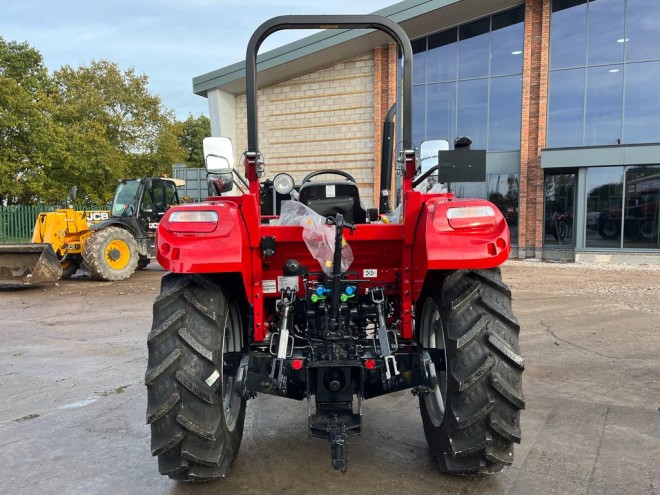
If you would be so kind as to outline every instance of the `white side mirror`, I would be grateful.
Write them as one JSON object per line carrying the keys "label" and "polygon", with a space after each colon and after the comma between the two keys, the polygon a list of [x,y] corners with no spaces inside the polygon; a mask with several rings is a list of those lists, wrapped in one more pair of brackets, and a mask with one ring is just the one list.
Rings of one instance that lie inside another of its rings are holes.
{"label": "white side mirror", "polygon": [[205,161],[205,167],[208,173],[224,173],[232,171],[235,163],[232,143],[230,139],[226,137],[207,137],[203,139],[203,150]]}
{"label": "white side mirror", "polygon": [[432,140],[428,141],[422,141],[420,148],[421,174],[427,171],[432,167],[438,165],[438,151],[445,151],[449,150],[449,142],[446,140]]}

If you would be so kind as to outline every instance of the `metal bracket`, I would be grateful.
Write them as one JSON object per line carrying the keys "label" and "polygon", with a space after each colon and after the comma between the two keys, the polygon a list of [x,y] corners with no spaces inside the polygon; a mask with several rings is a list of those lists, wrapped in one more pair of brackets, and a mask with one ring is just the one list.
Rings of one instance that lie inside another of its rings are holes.
{"label": "metal bracket", "polygon": [[331,464],[333,469],[341,471],[342,474],[346,474],[348,465],[348,436],[345,431],[345,427],[332,427],[329,431],[331,446]]}
{"label": "metal bracket", "polygon": [[[376,307],[378,321],[377,326],[377,333],[374,334],[374,350],[383,358],[385,367],[385,375],[387,380],[390,380],[392,376],[397,376],[399,373],[395,357],[392,353],[392,348],[390,342],[389,334],[394,335],[394,351],[398,350],[398,342],[395,332],[387,330],[383,307],[385,299],[383,288],[377,287],[370,292],[371,298]],[[376,345],[376,338],[378,338],[378,348]]]}

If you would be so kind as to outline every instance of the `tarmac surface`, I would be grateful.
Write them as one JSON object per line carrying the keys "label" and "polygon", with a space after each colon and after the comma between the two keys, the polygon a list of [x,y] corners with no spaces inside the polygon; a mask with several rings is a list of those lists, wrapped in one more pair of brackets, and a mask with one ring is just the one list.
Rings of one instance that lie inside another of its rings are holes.
{"label": "tarmac surface", "polygon": [[143,381],[146,364],[146,336],[151,324],[151,309],[163,272],[153,264],[126,281],[106,284],[79,277],[46,287],[0,292],[0,494],[321,494],[649,494],[660,494],[660,271],[653,267],[625,267],[506,262],[502,272],[514,295],[514,310],[521,324],[521,349],[527,361],[523,381],[527,407],[522,414],[522,443],[515,448],[515,463],[498,475],[461,477],[439,474],[431,461],[422,426],[417,399],[406,391],[364,402],[364,436],[351,442],[348,473],[344,476],[330,468],[330,447],[325,441],[307,438],[306,404],[262,395],[248,404],[243,443],[230,477],[206,484],[177,483],[158,474],[156,460],[150,456],[150,432],[145,422],[146,390]]}

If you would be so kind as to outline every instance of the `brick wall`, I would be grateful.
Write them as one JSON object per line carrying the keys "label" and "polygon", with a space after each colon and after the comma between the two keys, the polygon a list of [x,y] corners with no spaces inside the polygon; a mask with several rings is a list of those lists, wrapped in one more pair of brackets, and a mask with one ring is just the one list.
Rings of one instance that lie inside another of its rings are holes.
{"label": "brick wall", "polygon": [[[272,178],[279,172],[289,172],[298,184],[308,172],[327,168],[343,170],[353,175],[358,183],[361,199],[366,207],[374,207],[374,78],[374,55],[370,53],[363,56],[259,90],[259,143],[266,162],[267,176]],[[246,95],[236,96],[236,149],[240,152],[246,148]]]}
{"label": "brick wall", "polygon": [[525,19],[522,106],[520,187],[519,210],[519,257],[541,257],[543,241],[543,219],[544,197],[543,172],[540,166],[541,158],[541,150],[545,147],[548,86],[548,76],[550,0],[527,0],[525,7]]}

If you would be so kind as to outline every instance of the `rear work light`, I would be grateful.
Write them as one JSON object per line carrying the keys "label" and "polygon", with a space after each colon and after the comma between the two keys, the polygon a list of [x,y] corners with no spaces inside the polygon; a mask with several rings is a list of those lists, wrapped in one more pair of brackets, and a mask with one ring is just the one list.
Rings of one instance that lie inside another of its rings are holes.
{"label": "rear work light", "polygon": [[211,210],[182,210],[173,212],[168,219],[168,226],[170,231],[177,232],[201,232],[201,233],[214,231],[218,224],[218,212]]}
{"label": "rear work light", "polygon": [[449,208],[447,211],[447,218],[450,226],[455,229],[480,228],[488,228],[496,225],[497,218],[495,212],[492,207],[484,205],[482,206],[470,206]]}

